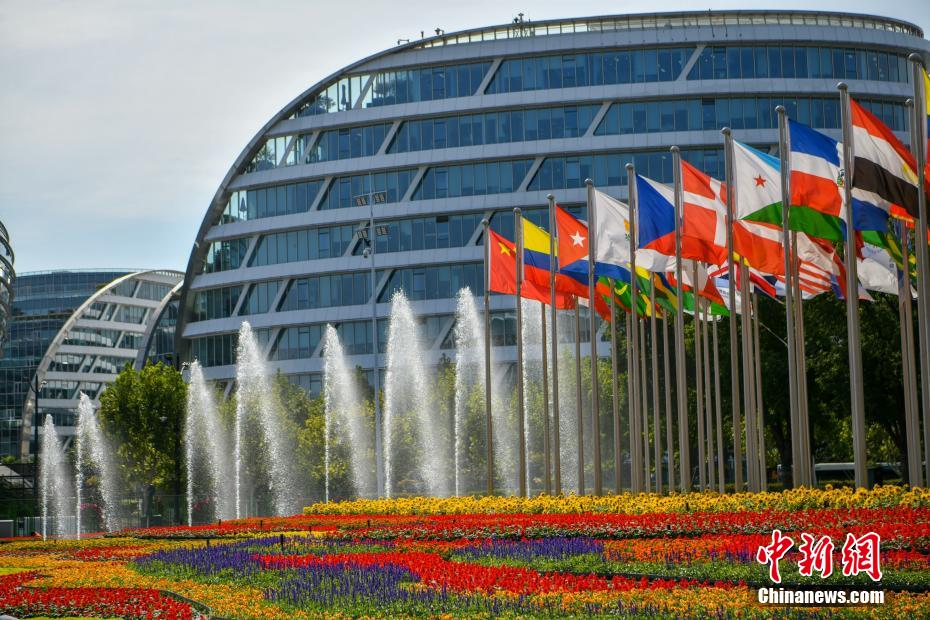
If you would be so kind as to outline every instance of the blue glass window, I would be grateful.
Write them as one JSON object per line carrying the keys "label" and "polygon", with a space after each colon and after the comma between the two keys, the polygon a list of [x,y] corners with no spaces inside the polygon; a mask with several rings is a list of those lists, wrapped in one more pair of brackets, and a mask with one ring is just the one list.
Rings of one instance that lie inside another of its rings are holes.
{"label": "blue glass window", "polygon": [[770,78],[796,78],[863,79],[878,81],[907,82],[910,76],[897,70],[905,61],[905,55],[866,49],[845,49],[829,47],[807,46],[778,47],[774,46],[743,46],[721,47],[708,46],[704,49],[688,75],[688,80]]}
{"label": "blue glass window", "polygon": [[669,81],[676,80],[694,47],[677,47],[673,48],[657,48],[584,53],[567,56],[548,56],[508,59],[503,62],[485,92],[490,94],[611,84]]}
{"label": "blue glass window", "polygon": [[320,210],[344,208],[367,205],[369,200],[373,198],[376,204],[397,202],[401,200],[406,192],[415,174],[415,170],[411,169],[341,177],[334,178],[320,205]]}
{"label": "blue glass window", "polygon": [[[428,170],[413,196],[413,200],[429,199],[512,192],[518,188],[532,164],[532,159],[519,160],[494,161],[458,165],[433,167]],[[466,180],[466,185],[462,183],[463,175]]]}

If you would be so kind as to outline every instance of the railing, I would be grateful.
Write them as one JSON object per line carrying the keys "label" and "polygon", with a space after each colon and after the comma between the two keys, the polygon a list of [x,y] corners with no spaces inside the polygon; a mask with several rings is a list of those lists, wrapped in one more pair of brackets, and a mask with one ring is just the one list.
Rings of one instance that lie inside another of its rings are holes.
{"label": "railing", "polygon": [[866,28],[906,34],[922,38],[923,30],[913,24],[893,19],[867,15],[797,11],[786,12],[776,11],[706,11],[690,13],[639,14],[558,20],[550,20],[538,22],[520,21],[509,24],[439,35],[411,44],[412,48],[422,48],[493,40],[576,33],[709,26],[786,25],[826,26],[850,28]]}

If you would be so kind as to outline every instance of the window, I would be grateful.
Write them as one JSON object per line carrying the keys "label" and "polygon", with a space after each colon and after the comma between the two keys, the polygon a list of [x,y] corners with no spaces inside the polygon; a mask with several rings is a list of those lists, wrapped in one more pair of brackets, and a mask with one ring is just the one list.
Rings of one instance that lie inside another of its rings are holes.
{"label": "window", "polygon": [[628,50],[613,50],[604,52],[577,54],[570,56],[550,56],[508,59],[503,62],[487,88],[488,94],[610,84],[623,84],[637,82],[673,81],[677,78],[685,61],[692,51],[691,47],[679,48],[659,48]]}
{"label": "window", "polygon": [[[512,192],[518,189],[532,163],[532,159],[483,162],[450,166],[431,167],[425,174],[422,182],[413,195],[413,200],[431,199]],[[463,177],[467,182],[462,182]]]}

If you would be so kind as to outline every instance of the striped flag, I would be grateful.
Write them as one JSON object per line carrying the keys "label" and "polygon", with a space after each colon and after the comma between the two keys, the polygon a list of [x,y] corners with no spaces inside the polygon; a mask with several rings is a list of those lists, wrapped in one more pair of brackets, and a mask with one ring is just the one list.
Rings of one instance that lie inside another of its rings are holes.
{"label": "striped flag", "polygon": [[[906,220],[916,217],[918,198],[916,164],[914,157],[887,126],[854,100],[850,99],[854,157],[853,194],[857,228],[862,228],[858,224],[868,222],[868,230],[886,230],[889,214]],[[884,222],[880,228],[878,222]]]}
{"label": "striped flag", "polygon": [[780,163],[778,159],[734,140],[732,175],[736,189],[734,199],[734,212],[735,220],[733,228],[734,251],[745,259],[751,267],[766,274],[784,275],[784,253],[781,226],[781,210]]}
{"label": "striped flag", "polygon": [[790,169],[791,200],[789,214],[789,225],[792,230],[801,231],[816,237],[840,242],[845,238],[846,206],[842,189],[845,175],[842,166],[842,144],[833,139],[789,118]]}

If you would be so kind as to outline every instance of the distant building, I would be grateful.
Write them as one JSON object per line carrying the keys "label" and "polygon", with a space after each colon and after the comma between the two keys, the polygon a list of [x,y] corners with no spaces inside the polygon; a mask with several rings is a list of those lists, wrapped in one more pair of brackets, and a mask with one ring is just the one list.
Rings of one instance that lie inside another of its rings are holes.
{"label": "distant building", "polygon": [[[777,142],[775,106],[785,104],[791,117],[839,138],[840,112],[836,83],[845,80],[856,99],[905,137],[905,101],[911,94],[908,53],[930,54],[930,44],[919,27],[903,21],[876,16],[814,11],[698,11],[513,23],[436,36],[398,46],[355,62],[314,84],[270,119],[236,158],[206,211],[186,272],[177,323],[181,359],[199,359],[208,378],[229,383],[235,378],[236,333],[243,319],[251,322],[273,367],[312,392],[320,389],[322,336],[326,323],[336,324],[352,362],[368,370],[384,368],[385,336],[392,292],[403,289],[422,323],[429,362],[451,351],[456,293],[462,285],[483,293],[481,220],[488,217],[494,229],[513,238],[513,207],[521,207],[527,217],[546,228],[546,196],[550,193],[577,215],[585,216],[585,178],[622,199],[626,194],[626,164],[632,162],[641,174],[669,184],[672,180],[670,145],[681,146],[683,158],[719,179],[725,177],[720,128],[730,126],[739,140],[771,150]],[[501,363],[514,359],[513,297],[492,297],[494,354]]]}
{"label": "distant building", "polygon": [[15,274],[14,265],[14,256],[8,232],[4,225],[0,222],[0,356],[3,352],[2,347],[6,338],[12,311],[12,304],[14,297]]}
{"label": "distant building", "polygon": [[[35,419],[41,424],[47,414],[51,414],[60,433],[67,441],[74,431],[79,393],[83,392],[95,400],[126,364],[134,364],[151,321],[181,279],[181,274],[173,271],[86,270],[82,271],[58,271],[22,274],[18,280],[9,337],[0,366],[0,455],[27,458],[35,452]],[[36,417],[34,390],[38,386],[39,411]]]}

